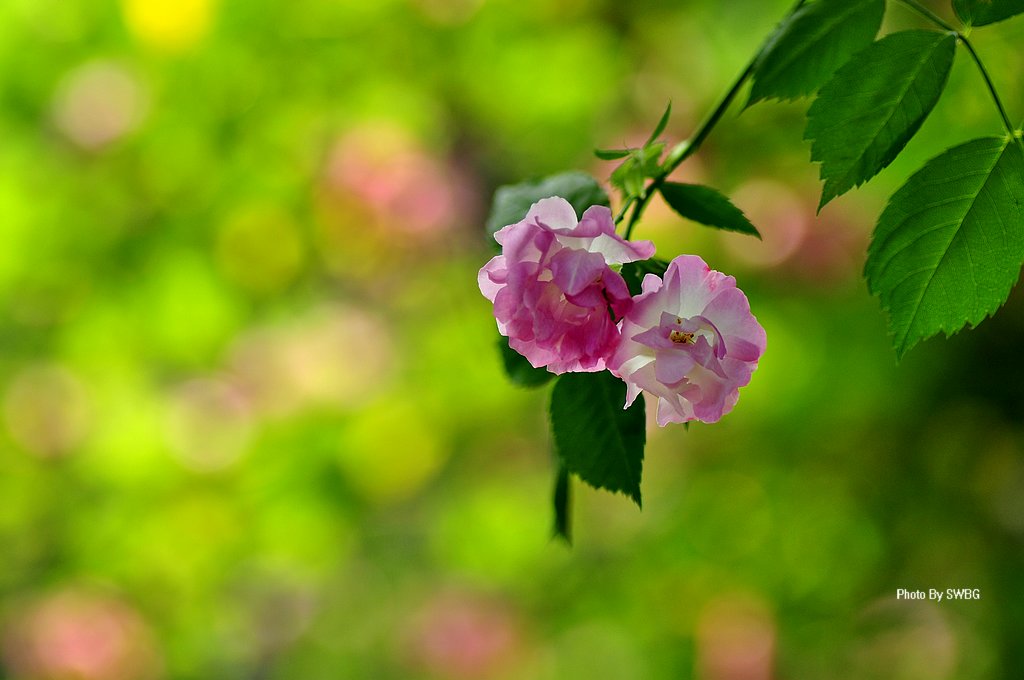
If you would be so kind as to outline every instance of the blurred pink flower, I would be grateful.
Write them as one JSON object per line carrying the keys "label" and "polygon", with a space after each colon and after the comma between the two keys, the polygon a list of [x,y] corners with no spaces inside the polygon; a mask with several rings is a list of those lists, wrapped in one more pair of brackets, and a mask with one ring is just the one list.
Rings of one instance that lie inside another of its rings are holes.
{"label": "blurred pink flower", "polygon": [[546,367],[552,373],[601,371],[618,340],[619,332],[612,314],[619,319],[629,311],[632,301],[624,279],[608,265],[647,259],[655,252],[651,241],[627,242],[617,235],[610,210],[601,206],[589,207],[578,224],[574,208],[564,198],[552,197],[536,202],[522,221],[505,227],[494,235],[502,248],[502,254],[491,259],[478,273],[480,291],[493,303],[499,331],[509,338],[510,346],[524,356],[536,367]]}
{"label": "blurred pink flower", "polygon": [[15,677],[51,680],[74,678],[78,680],[146,680],[160,675],[161,666],[151,631],[135,610],[119,600],[75,591],[66,591],[45,597],[29,606],[21,615],[13,619],[5,635],[4,660]]}
{"label": "blurred pink flower", "polygon": [[697,622],[696,637],[699,677],[709,680],[770,680],[773,676],[773,670],[777,640],[777,625],[775,617],[763,600],[757,596],[739,593],[717,595],[700,610]]}
{"label": "blurred pink flower", "polygon": [[53,117],[57,127],[73,143],[86,150],[96,151],[126,136],[141,125],[149,108],[148,95],[143,83],[130,69],[116,62],[106,61],[94,61],[78,67],[69,73],[60,84],[53,105]]}
{"label": "blurred pink flower", "polygon": [[500,676],[521,654],[522,636],[517,618],[507,606],[465,594],[450,594],[437,596],[413,619],[410,631],[411,662],[434,676],[462,680]]}
{"label": "blurred pink flower", "polygon": [[406,237],[436,238],[451,230],[460,220],[472,194],[466,191],[465,180],[453,165],[442,156],[427,150],[403,130],[386,125],[366,125],[352,130],[333,144],[326,159],[325,180],[330,190],[353,199],[366,210],[373,225],[386,233],[399,233]]}
{"label": "blurred pink flower", "polygon": [[746,296],[736,287],[734,278],[713,270],[698,256],[683,255],[672,260],[663,281],[651,273],[643,279],[643,293],[636,297],[632,308],[622,323],[621,341],[608,363],[609,369],[627,383],[627,407],[644,390],[659,398],[657,417],[659,425],[696,420],[714,423],[732,409],[738,398],[738,389],[748,383],[766,346],[766,333],[751,314]]}

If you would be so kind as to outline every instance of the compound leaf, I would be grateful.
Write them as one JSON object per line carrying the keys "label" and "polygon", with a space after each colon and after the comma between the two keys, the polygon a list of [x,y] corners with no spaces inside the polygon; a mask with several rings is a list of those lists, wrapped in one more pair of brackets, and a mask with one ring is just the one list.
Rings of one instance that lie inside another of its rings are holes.
{"label": "compound leaf", "polygon": [[888,312],[890,329],[897,356],[901,356],[916,343],[942,331],[949,336],[970,323],[973,327],[1001,307],[1018,278],[1024,253],[1024,157],[1018,144],[1003,138],[981,138],[950,149],[930,161],[893,195],[878,222],[869,250],[865,273],[870,291],[880,297],[883,308]]}
{"label": "compound leaf", "polygon": [[813,141],[811,159],[822,163],[820,174],[824,184],[819,209],[832,199],[867,181],[892,162],[917,131],[936,103],[946,83],[954,57],[956,36],[947,33],[915,30],[890,34],[856,55],[823,87],[808,112],[808,122],[804,137]]}
{"label": "compound leaf", "polygon": [[979,26],[998,22],[1024,12],[1024,1],[1020,0],[953,0],[953,6],[956,14],[965,24]]}
{"label": "compound leaf", "polygon": [[885,8],[884,0],[819,0],[802,7],[779,26],[755,66],[748,107],[761,100],[775,98],[787,100],[812,94],[841,66],[856,52],[871,43],[880,28]]}

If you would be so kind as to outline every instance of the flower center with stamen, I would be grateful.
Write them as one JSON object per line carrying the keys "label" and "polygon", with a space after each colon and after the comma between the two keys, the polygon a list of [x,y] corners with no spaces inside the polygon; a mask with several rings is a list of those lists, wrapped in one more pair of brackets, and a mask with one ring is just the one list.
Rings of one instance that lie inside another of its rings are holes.
{"label": "flower center with stamen", "polygon": [[680,344],[695,344],[695,334],[691,332],[685,332],[677,330],[672,330],[669,334],[669,338],[673,343]]}

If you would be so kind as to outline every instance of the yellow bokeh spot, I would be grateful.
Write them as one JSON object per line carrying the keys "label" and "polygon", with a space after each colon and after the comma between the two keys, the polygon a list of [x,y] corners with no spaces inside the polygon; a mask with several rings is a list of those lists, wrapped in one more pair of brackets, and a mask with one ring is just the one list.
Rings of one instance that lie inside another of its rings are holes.
{"label": "yellow bokeh spot", "polygon": [[381,504],[408,498],[423,487],[435,474],[443,462],[445,455],[438,431],[431,424],[426,413],[413,404],[392,398],[378,402],[360,413],[350,424],[342,438],[339,462],[348,483],[368,499]]}
{"label": "yellow bokeh spot", "polygon": [[213,17],[215,0],[121,0],[125,21],[129,29],[138,40],[154,48],[171,51],[180,51],[193,46],[203,39],[209,30]]}
{"label": "yellow bokeh spot", "polygon": [[221,226],[218,236],[217,253],[220,267],[230,279],[253,292],[272,293],[287,285],[301,272],[305,259],[305,245],[297,225],[286,213],[272,206],[248,206],[231,215]]}

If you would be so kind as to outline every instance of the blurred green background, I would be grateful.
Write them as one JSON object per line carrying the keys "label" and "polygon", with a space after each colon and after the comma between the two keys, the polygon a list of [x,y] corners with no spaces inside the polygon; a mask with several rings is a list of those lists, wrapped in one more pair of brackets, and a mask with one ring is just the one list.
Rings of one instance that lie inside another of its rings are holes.
{"label": "blurred green background", "polygon": [[[1017,293],[1000,315],[973,332],[923,344],[897,366],[880,309],[860,277],[868,235],[886,197],[923,161],[955,143],[1002,130],[977,74],[961,53],[947,93],[904,156],[872,183],[815,214],[819,186],[802,133],[805,102],[736,108],[679,176],[726,190],[766,236],[763,242],[683,224],[662,206],[653,206],[636,236],[655,239],[662,257],[690,251],[738,278],[769,337],[767,354],[734,412],[716,426],[650,428],[641,512],[625,498],[576,487],[574,548],[550,539],[551,465],[545,418],[546,391],[516,390],[502,376],[489,306],[476,289],[476,271],[490,255],[481,226],[496,185],[573,167],[606,179],[613,165],[594,160],[591,148],[641,142],[671,99],[670,142],[685,137],[742,68],[790,0],[717,2],[580,0],[5,0],[0,15],[0,677],[20,680],[237,679],[660,679],[879,678],[913,680],[1019,678],[1024,662],[1024,299]],[[1013,116],[1024,115],[1019,19],[973,33]],[[896,601],[896,589],[980,588],[980,602]],[[893,4],[885,30],[922,26],[917,18]]]}

